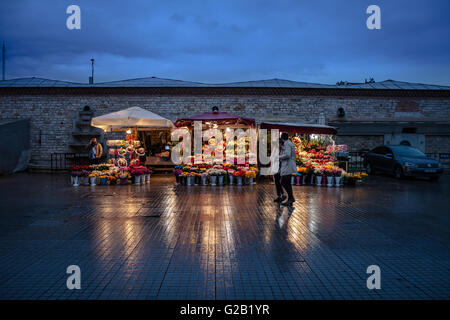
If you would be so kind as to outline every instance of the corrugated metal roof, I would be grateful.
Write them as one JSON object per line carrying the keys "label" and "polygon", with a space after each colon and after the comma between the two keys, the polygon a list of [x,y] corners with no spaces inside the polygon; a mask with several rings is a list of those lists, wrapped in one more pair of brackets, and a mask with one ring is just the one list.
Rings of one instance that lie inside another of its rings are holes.
{"label": "corrugated metal roof", "polygon": [[208,85],[202,83],[185,81],[179,80],[166,79],[154,77],[149,77],[145,78],[141,78],[124,80],[107,82],[93,84],[94,87],[203,87]]}
{"label": "corrugated metal roof", "polygon": [[220,87],[239,88],[297,88],[320,89],[355,89],[394,90],[450,90],[450,86],[433,85],[417,83],[413,83],[389,80],[379,82],[358,84],[336,85],[319,84],[279,79],[259,80],[255,81],[237,82],[214,84],[167,79],[152,77],[97,83],[92,85],[88,84],[64,81],[30,77],[32,78],[22,78],[0,81],[0,87],[176,87],[180,88],[187,87],[193,87],[216,88]]}
{"label": "corrugated metal roof", "polygon": [[90,85],[85,84],[56,80],[52,80],[48,79],[31,77],[32,78],[20,78],[0,81],[0,87],[86,87]]}
{"label": "corrugated metal roof", "polygon": [[406,82],[391,80],[386,80],[384,81],[371,83],[355,84],[338,86],[342,88],[361,89],[380,89],[401,90],[450,90],[450,86],[433,85],[418,83],[414,83]]}

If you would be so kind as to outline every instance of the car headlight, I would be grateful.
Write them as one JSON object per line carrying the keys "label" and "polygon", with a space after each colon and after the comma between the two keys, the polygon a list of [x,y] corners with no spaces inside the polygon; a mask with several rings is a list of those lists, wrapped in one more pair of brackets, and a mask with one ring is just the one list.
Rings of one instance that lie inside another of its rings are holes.
{"label": "car headlight", "polygon": [[417,165],[411,162],[406,162],[405,161],[404,166],[409,167],[416,167]]}

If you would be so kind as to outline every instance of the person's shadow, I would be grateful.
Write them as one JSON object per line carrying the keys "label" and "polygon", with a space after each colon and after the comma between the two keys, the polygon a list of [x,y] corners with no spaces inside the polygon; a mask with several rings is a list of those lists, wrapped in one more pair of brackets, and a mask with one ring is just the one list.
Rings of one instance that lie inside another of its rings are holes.
{"label": "person's shadow", "polygon": [[277,211],[276,222],[278,226],[280,229],[285,227],[286,226],[288,221],[291,216],[294,209],[294,207],[288,206],[283,206],[280,204],[278,204],[277,207]]}

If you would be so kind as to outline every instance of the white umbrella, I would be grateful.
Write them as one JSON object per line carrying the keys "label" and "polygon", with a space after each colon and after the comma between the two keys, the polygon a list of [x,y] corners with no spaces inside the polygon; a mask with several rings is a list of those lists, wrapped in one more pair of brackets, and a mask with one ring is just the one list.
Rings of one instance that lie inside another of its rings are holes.
{"label": "white umbrella", "polygon": [[106,131],[112,129],[120,129],[137,128],[144,129],[173,128],[174,126],[171,121],[152,112],[138,107],[133,107],[115,112],[92,118],[91,121],[91,125],[102,129]]}

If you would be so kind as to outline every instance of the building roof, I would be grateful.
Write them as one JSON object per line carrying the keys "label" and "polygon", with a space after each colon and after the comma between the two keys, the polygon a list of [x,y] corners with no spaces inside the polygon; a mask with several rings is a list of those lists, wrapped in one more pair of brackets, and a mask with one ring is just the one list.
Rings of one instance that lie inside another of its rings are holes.
{"label": "building roof", "polygon": [[433,85],[417,83],[413,83],[391,80],[387,80],[379,82],[356,84],[332,85],[302,82],[280,79],[275,79],[251,81],[213,84],[167,79],[152,77],[88,84],[32,77],[30,78],[20,78],[0,81],[0,87],[35,88],[55,87],[90,88],[155,88],[230,88],[294,88],[317,89],[338,89],[391,90],[450,90],[450,86]]}

